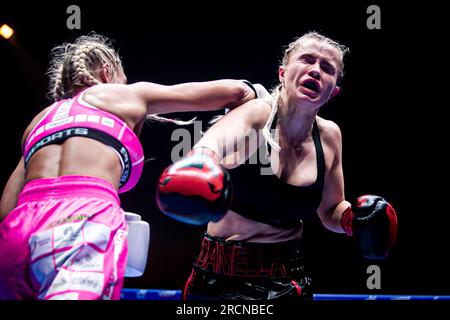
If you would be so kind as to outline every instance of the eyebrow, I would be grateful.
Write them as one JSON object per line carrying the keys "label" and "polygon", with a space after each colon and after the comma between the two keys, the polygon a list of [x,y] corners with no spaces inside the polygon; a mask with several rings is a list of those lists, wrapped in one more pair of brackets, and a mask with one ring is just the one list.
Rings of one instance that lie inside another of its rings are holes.
{"label": "eyebrow", "polygon": [[311,53],[303,53],[298,57],[308,57],[317,58],[317,56]]}
{"label": "eyebrow", "polygon": [[[318,59],[318,56],[312,53],[303,53],[298,57],[310,57],[316,59]],[[329,59],[324,59],[326,60],[322,60],[321,63],[325,64],[329,67],[333,68],[334,71],[338,70],[337,69],[337,67],[336,67],[327,60]]]}

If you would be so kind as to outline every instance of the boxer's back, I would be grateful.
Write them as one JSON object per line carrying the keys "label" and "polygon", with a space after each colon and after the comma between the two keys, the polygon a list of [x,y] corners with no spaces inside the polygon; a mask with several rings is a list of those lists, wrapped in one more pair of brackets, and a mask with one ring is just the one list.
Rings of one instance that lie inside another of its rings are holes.
{"label": "boxer's back", "polygon": [[80,92],[76,97],[56,102],[36,116],[25,131],[22,146],[26,171],[25,176],[25,182],[41,178],[52,178],[67,175],[82,175],[99,177],[111,182],[121,192],[125,191],[130,188],[136,183],[142,169],[142,161],[143,155],[142,148],[136,135],[127,123],[123,119],[112,113],[89,104],[82,99],[84,92]]}

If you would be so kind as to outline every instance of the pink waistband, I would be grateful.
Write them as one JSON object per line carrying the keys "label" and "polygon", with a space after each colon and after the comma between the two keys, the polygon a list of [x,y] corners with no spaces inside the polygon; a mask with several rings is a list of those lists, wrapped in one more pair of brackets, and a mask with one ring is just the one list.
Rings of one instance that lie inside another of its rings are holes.
{"label": "pink waistband", "polygon": [[86,197],[111,201],[120,205],[120,200],[114,186],[109,182],[101,178],[91,176],[75,175],[66,175],[55,178],[44,178],[32,180],[26,183],[22,191],[19,196],[18,205],[27,202],[34,201],[38,201],[55,198],[73,198]]}

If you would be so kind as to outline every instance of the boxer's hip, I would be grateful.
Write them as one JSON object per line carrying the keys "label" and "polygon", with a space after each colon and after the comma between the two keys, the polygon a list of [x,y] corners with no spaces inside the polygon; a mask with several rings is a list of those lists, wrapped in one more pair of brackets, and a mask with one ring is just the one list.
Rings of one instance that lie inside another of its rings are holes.
{"label": "boxer's hip", "polygon": [[184,299],[226,299],[249,300],[261,300],[285,298],[305,298],[312,297],[311,291],[311,280],[306,275],[303,263],[303,258],[298,240],[289,241],[278,243],[250,243],[235,241],[226,241],[206,234],[203,240],[199,255],[196,261],[190,278],[185,286]]}
{"label": "boxer's hip", "polygon": [[32,180],[26,183],[22,191],[19,196],[18,202],[18,206],[26,202],[41,201],[52,199],[59,199],[63,198],[67,199],[74,198],[85,198],[106,200],[116,204],[120,205],[120,200],[114,186],[109,182],[100,178],[91,176],[75,175],[67,175],[54,178],[44,178]]}
{"label": "boxer's hip", "polygon": [[[100,271],[104,272],[117,269],[116,264],[125,265],[127,248],[126,241],[128,226],[115,189],[109,182],[95,177],[77,176],[64,176],[57,178],[50,178],[32,180],[25,185],[19,197],[18,205],[5,219],[0,225],[0,250],[5,254],[0,257],[0,278],[7,282],[3,291],[14,297],[28,297],[38,294],[43,296],[59,269],[72,270],[66,265],[72,260],[67,257],[86,255],[91,260],[83,266],[77,262],[76,268],[87,268],[86,270],[98,276]],[[120,281],[123,273],[114,271]],[[122,260],[116,261],[116,254],[120,256]]]}

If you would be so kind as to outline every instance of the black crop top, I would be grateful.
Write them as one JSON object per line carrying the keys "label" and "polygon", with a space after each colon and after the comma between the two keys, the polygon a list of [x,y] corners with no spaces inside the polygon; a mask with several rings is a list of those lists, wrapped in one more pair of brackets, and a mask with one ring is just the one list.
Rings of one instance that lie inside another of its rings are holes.
{"label": "black crop top", "polygon": [[[237,168],[229,170],[233,187],[233,198],[231,206],[231,210],[245,217],[274,226],[284,228],[295,227],[301,225],[301,219],[314,214],[319,206],[321,201],[324,182],[325,170],[325,164],[324,155],[319,132],[316,121],[314,121],[312,134],[316,152],[317,166],[317,175],[316,180],[312,185],[306,186],[295,186],[282,181],[275,174],[265,175],[261,175],[261,168],[265,168],[271,172],[270,167],[270,163],[263,166],[259,160],[257,164],[249,164],[248,160]],[[276,119],[272,122],[276,125]]]}

